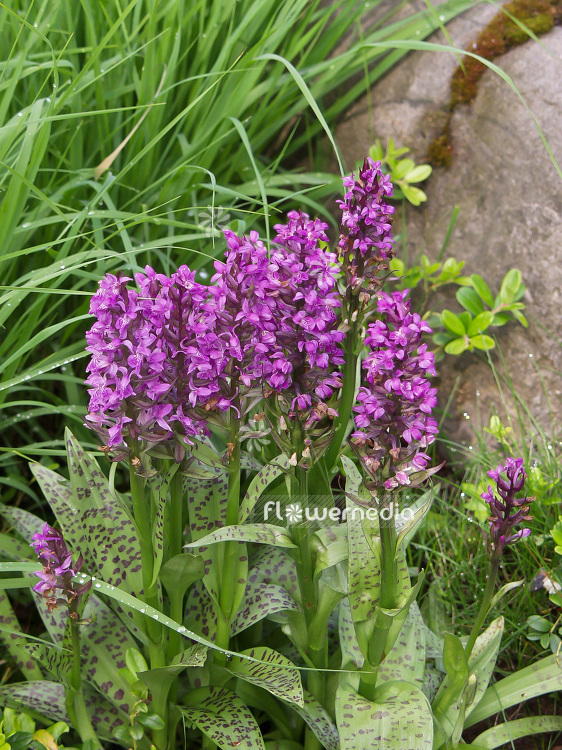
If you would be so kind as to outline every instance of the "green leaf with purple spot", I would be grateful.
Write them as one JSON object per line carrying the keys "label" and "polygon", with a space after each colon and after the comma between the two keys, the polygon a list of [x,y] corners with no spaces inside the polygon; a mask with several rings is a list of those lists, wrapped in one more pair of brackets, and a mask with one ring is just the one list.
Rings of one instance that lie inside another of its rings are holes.
{"label": "green leaf with purple spot", "polygon": [[41,671],[34,662],[30,659],[25,646],[25,638],[19,622],[14,612],[7,595],[0,591],[0,645],[5,654],[9,654],[14,661],[17,667],[28,681],[43,679]]}
{"label": "green leaf with purple spot", "polygon": [[[326,710],[310,693],[304,690],[304,706],[302,707],[293,705],[292,707],[304,720],[311,729],[326,750],[340,750],[340,743],[338,731]],[[347,746],[343,746],[344,750]]]}
{"label": "green leaf with purple spot", "polygon": [[299,706],[304,706],[303,690],[299,672],[296,668],[290,669],[293,665],[288,659],[272,649],[261,646],[256,648],[246,650],[241,653],[266,663],[257,664],[235,657],[228,662],[227,669],[232,675],[265,689],[273,695],[281,699]]}
{"label": "green leaf with purple spot", "polygon": [[231,541],[267,544],[280,547],[291,548],[295,547],[290,534],[288,530],[271,524],[261,523],[254,523],[256,524],[234,525],[225,526],[192,543],[184,545],[186,548],[195,547],[208,546],[220,542]]}
{"label": "green leaf with purple spot", "polygon": [[299,606],[283,587],[273,584],[248,582],[244,593],[244,597],[231,626],[231,634],[235,635],[266,617],[293,610],[299,611]]}
{"label": "green leaf with purple spot", "polygon": [[240,523],[244,523],[252,513],[258,501],[262,496],[267,487],[280,476],[289,471],[290,467],[288,459],[284,454],[275,458],[272,462],[261,468],[258,474],[253,478],[243,499],[241,504],[239,517]]}
{"label": "green leaf with purple spot", "polygon": [[209,686],[189,692],[184,699],[187,705],[177,707],[188,722],[196,727],[222,750],[232,750],[233,746],[240,750],[265,750],[263,738],[259,727],[250,709],[233,693],[223,688]]}
{"label": "green leaf with purple spot", "polygon": [[359,695],[346,679],[342,679],[336,695],[336,720],[343,748],[353,748],[353,750],[406,750],[433,750],[433,718],[429,702],[420,689],[414,685],[401,681],[396,681],[385,683],[375,691],[375,699],[371,702]]}

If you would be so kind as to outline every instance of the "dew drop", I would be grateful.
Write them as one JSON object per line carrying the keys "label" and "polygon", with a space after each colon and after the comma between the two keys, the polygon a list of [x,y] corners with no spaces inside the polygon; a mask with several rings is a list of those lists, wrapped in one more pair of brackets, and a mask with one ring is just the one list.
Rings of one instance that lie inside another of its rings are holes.
{"label": "dew drop", "polygon": [[100,583],[96,583],[95,586],[95,588],[99,589],[101,588],[101,584]]}
{"label": "dew drop", "polygon": [[26,222],[22,224],[22,228],[28,228],[30,225],[30,223],[28,222]]}
{"label": "dew drop", "polygon": [[140,613],[144,614],[146,613],[146,609],[142,608],[138,611],[140,611]]}
{"label": "dew drop", "polygon": [[531,353],[528,354],[529,358],[533,358],[533,354]]}
{"label": "dew drop", "polygon": [[206,38],[207,36],[207,34],[206,33],[202,33],[202,38]]}
{"label": "dew drop", "polygon": [[88,215],[90,215],[90,216],[94,214],[94,211],[90,211],[89,210]]}
{"label": "dew drop", "polygon": [[439,15],[439,20],[443,22],[444,20],[445,22],[445,16],[443,15]]}
{"label": "dew drop", "polygon": [[18,112],[17,115],[18,117],[22,117],[23,115],[23,113],[22,112]]}
{"label": "dew drop", "polygon": [[47,103],[50,103],[51,102],[51,98],[49,97],[47,97],[46,100]]}
{"label": "dew drop", "polygon": [[177,631],[177,632],[182,633],[186,632],[186,628],[184,626],[180,626]]}
{"label": "dew drop", "polygon": [[60,269],[63,270],[67,267],[63,264],[61,264]]}

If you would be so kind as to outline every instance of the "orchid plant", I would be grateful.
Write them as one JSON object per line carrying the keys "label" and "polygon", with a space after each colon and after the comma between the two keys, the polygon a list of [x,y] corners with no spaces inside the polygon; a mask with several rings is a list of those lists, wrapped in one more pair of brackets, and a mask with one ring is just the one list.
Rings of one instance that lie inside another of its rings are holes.
{"label": "orchid plant", "polygon": [[[184,265],[169,277],[149,267],[132,277],[107,274],[91,300],[94,322],[87,334],[89,411],[85,421],[101,441],[100,451],[112,462],[108,477],[71,434],[67,433],[69,479],[36,462],[31,468],[57,519],[58,529],[17,506],[0,508],[16,535],[6,538],[0,570],[27,574],[1,581],[2,588],[31,586],[47,635],[27,641],[6,594],[0,595],[1,638],[27,681],[0,686],[0,698],[53,721],[68,722],[91,750],[110,740],[128,748],[168,750],[178,747],[267,750],[435,749],[461,746],[463,728],[519,701],[521,684],[532,696],[561,687],[562,673],[553,656],[489,687],[502,633],[501,617],[481,632],[491,608],[513,582],[494,594],[503,549],[529,534],[516,528],[527,516],[530,498],[516,498],[526,481],[521,459],[510,459],[490,475],[497,484],[483,495],[490,507],[490,570],[480,612],[469,638],[432,632],[423,622],[416,600],[424,576],[410,574],[404,549],[432,504],[431,490],[419,495],[411,508],[404,505],[402,489],[420,485],[441,467],[432,464],[431,447],[436,437],[434,359],[423,338],[432,332],[420,315],[411,311],[407,291],[383,291],[392,280],[391,183],[379,164],[367,159],[357,177],[345,178],[340,237],[332,251],[325,223],[292,211],[268,248],[254,231],[244,238],[226,230],[227,252],[207,287]],[[534,732],[560,724],[558,717],[541,717],[530,727],[517,721],[485,731],[472,747],[496,747],[506,732]],[[123,484],[118,465],[128,467],[128,485]]]}

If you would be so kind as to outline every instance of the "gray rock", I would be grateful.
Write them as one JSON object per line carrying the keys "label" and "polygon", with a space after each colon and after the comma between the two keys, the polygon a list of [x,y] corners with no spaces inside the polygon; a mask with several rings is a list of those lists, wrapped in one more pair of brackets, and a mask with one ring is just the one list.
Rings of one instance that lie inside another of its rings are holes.
{"label": "gray rock", "polygon": [[[537,424],[547,432],[560,432],[562,405],[562,183],[527,109],[507,83],[488,69],[481,82],[474,103],[457,108],[452,120],[453,163],[451,169],[437,169],[425,186],[429,201],[421,209],[407,209],[409,258],[422,250],[434,259],[438,255],[455,205],[460,213],[446,254],[466,261],[465,273],[480,272],[495,292],[508,269],[520,268],[527,291],[524,301],[530,326],[527,331],[515,322],[497,330],[505,367],[497,349],[492,355],[505,394],[502,398],[489,364],[471,353],[458,358],[449,357],[440,364],[441,396],[445,399],[456,384],[450,412],[449,430],[456,439],[466,443],[474,439],[466,416],[487,425],[490,412],[515,416],[516,410],[506,376]],[[430,119],[439,105],[446,102],[450,77],[456,63],[429,53],[414,54],[373,91],[375,134],[384,139],[392,135],[399,144],[410,146],[418,157],[422,157],[432,136]],[[531,40],[495,61],[511,77],[541,127],[557,162],[562,165],[562,78],[559,65],[562,58],[562,28],[556,28],[536,43]],[[362,158],[372,139],[358,136],[368,123],[358,117],[353,124],[345,123],[337,135],[349,165]],[[451,24],[451,34],[460,47],[470,42],[489,19],[488,5]],[[456,309],[456,301],[450,294],[440,305]],[[441,309],[435,299],[433,309]]]}

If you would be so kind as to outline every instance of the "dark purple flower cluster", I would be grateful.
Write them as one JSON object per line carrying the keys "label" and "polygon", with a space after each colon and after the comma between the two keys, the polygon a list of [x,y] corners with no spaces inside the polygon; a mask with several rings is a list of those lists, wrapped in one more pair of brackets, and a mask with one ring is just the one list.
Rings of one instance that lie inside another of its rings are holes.
{"label": "dark purple flower cluster", "polygon": [[410,313],[410,302],[406,298],[408,292],[380,293],[377,309],[385,318],[369,325],[365,342],[371,350],[363,363],[368,385],[360,388],[357,400],[355,422],[358,429],[352,436],[353,444],[358,448],[367,469],[373,476],[381,469],[386,469],[384,485],[386,489],[410,483],[410,474],[426,468],[429,458],[423,450],[432,443],[438,430],[436,420],[430,415],[436,403],[436,389],[431,387],[427,375],[435,375],[433,355],[422,342],[422,335],[432,331],[417,313]]}
{"label": "dark purple flower cluster", "polygon": [[[34,573],[40,580],[32,589],[43,595],[46,599],[50,611],[61,605],[67,606],[74,617],[81,597],[91,586],[91,581],[77,587],[73,584],[72,580],[82,568],[83,560],[80,554],[75,564],[72,563],[72,553],[68,548],[60,532],[54,529],[46,523],[41,531],[33,535],[31,544],[44,568]],[[63,595],[57,596],[57,590]]]}
{"label": "dark purple flower cluster", "polygon": [[[353,175],[344,178],[344,184],[347,189],[344,199],[338,202],[342,210],[341,231],[339,242],[345,276],[346,298],[350,304],[354,297],[359,297],[360,307],[364,309],[368,305],[373,295],[381,289],[388,266],[387,261],[394,256],[391,220],[395,209],[386,200],[392,196],[393,189],[389,177],[383,174],[380,162],[375,162],[370,158],[365,160],[358,179]],[[350,316],[358,309],[355,302],[349,308]]]}
{"label": "dark purple flower cluster", "polygon": [[325,225],[293,211],[286,226],[277,226],[276,246],[270,258],[256,231],[241,239],[229,230],[225,232],[228,248],[224,262],[215,262],[215,273],[208,288],[195,282],[193,273],[184,265],[169,278],[147,266],[144,274],[135,274],[138,290],[128,288],[129,277],[105,276],[89,307],[97,319],[86,335],[92,357],[87,369],[90,400],[88,421],[109,448],[124,447],[127,438],[144,441],[149,445],[170,439],[177,430],[187,438],[209,433],[205,419],[211,412],[220,413],[232,408],[241,417],[241,398],[293,389],[295,409],[307,409],[329,396],[342,383],[332,370],[343,362],[339,344],[345,335],[337,329],[337,308],[341,302],[335,290],[339,269],[335,255],[322,249],[318,241],[326,241]]}
{"label": "dark purple flower cluster", "polygon": [[490,485],[481,496],[489,505],[492,515],[490,519],[490,540],[494,550],[501,552],[506,545],[517,541],[530,535],[531,531],[528,527],[514,532],[513,527],[532,518],[528,514],[532,498],[524,497],[516,499],[515,495],[523,489],[526,478],[523,459],[508,457],[504,465],[498,465],[496,469],[488,471],[488,476],[494,480],[496,484],[495,492]]}
{"label": "dark purple flower cluster", "polygon": [[311,220],[306,213],[293,211],[288,214],[288,224],[275,226],[277,234],[274,240],[275,246],[271,258],[271,266],[279,284],[279,305],[282,313],[277,333],[277,339],[284,352],[290,353],[292,379],[285,387],[292,391],[291,409],[304,411],[312,408],[311,417],[314,422],[324,417],[324,411],[314,407],[331,397],[335,388],[341,387],[341,376],[333,370],[345,363],[340,346],[346,334],[337,329],[337,311],[342,302],[336,285],[340,272],[336,254],[322,249],[319,243],[327,243],[327,225],[319,220]]}
{"label": "dark purple flower cluster", "polygon": [[337,201],[342,211],[340,247],[350,250],[359,250],[362,256],[373,254],[385,259],[392,255],[392,240],[390,217],[394,212],[395,208],[385,202],[385,197],[392,197],[393,189],[389,176],[383,174],[380,163],[367,158],[359,172],[359,180],[355,180],[354,174],[343,178],[344,187],[348,188],[343,200]]}

